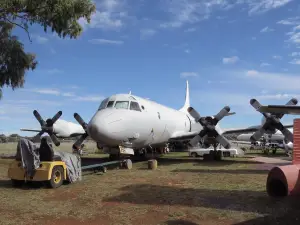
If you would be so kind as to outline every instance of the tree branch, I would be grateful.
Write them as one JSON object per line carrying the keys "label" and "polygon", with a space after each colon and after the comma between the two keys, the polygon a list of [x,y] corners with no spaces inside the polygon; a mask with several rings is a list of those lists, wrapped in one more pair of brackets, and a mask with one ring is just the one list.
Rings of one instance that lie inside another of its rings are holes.
{"label": "tree branch", "polygon": [[28,29],[27,29],[23,26],[14,22],[13,22],[6,18],[3,19],[10,23],[19,27],[26,31],[27,34],[30,42],[32,42]]}

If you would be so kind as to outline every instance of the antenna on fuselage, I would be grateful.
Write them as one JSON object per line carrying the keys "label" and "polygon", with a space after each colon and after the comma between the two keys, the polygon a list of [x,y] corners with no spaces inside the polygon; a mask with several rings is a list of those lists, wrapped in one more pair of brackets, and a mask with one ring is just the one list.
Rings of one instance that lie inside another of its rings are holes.
{"label": "antenna on fuselage", "polygon": [[129,95],[131,95],[131,91],[130,90]]}
{"label": "antenna on fuselage", "polygon": [[189,87],[189,83],[187,79],[186,84],[186,88],[185,101],[184,105],[180,110],[180,111],[187,112],[188,107],[190,107],[190,102]]}

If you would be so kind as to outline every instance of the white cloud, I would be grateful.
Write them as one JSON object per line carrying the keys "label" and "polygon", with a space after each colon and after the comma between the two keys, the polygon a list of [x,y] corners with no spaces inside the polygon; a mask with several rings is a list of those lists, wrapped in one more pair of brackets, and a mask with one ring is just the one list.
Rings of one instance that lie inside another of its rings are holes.
{"label": "white cloud", "polygon": [[252,37],[252,40],[257,40],[257,38],[256,37]]}
{"label": "white cloud", "polygon": [[180,75],[181,78],[193,77],[197,77],[199,75],[195,72],[182,72]]}
{"label": "white cloud", "polygon": [[77,101],[93,102],[98,102],[102,101],[105,97],[101,96],[90,95],[88,96],[83,96],[77,97],[72,100]]}
{"label": "white cloud", "polygon": [[[250,8],[249,12],[250,16],[251,14],[262,13],[267,12],[267,11],[281,7],[289,3],[294,0],[247,0],[249,1],[244,1],[248,3]],[[242,0],[241,2],[243,2]]]}
{"label": "white cloud", "polygon": [[300,65],[300,59],[294,59],[289,63],[291,64]]}
{"label": "white cloud", "polygon": [[234,56],[227,58],[223,58],[222,62],[223,60],[223,64],[234,64],[239,61],[239,57],[235,56]]}
{"label": "white cloud", "polygon": [[41,36],[36,34],[32,34],[32,38],[34,38],[39,44],[43,44],[47,42],[48,42],[48,38],[44,37]]}
{"label": "white cloud", "polygon": [[141,39],[143,40],[153,36],[156,34],[156,30],[152,29],[141,29],[140,32],[140,39]]}
{"label": "white cloud", "polygon": [[189,28],[184,31],[185,32],[195,32],[196,30],[196,28]]}
{"label": "white cloud", "polygon": [[250,76],[254,76],[258,74],[258,71],[254,70],[250,70],[246,72],[248,73],[245,75]]}
{"label": "white cloud", "polygon": [[104,0],[100,2],[97,2],[97,9],[95,13],[91,16],[91,20],[89,25],[86,20],[82,18],[81,17],[78,21],[80,24],[84,29],[91,28],[97,28],[105,30],[117,30],[124,26],[125,22],[128,18],[128,14],[126,10],[126,6],[124,1],[120,0]]}
{"label": "white cloud", "polygon": [[251,15],[267,12],[267,11],[281,7],[292,1],[293,0],[237,0],[233,1],[225,0],[207,0],[203,1],[191,0],[175,0],[177,1],[169,0],[161,0],[163,9],[166,9],[170,16],[169,20],[160,24],[161,28],[176,28],[181,27],[186,24],[193,24],[198,22],[209,18],[214,11],[221,10],[226,11],[238,6],[244,5],[248,6],[248,14]]}
{"label": "white cloud", "polygon": [[249,70],[247,71],[234,73],[236,74],[235,78],[240,78],[245,81],[248,85],[252,85],[261,89],[265,89],[266,87],[270,90],[281,91],[300,91],[300,76],[296,74],[277,73],[273,73],[261,72],[254,70]]}
{"label": "white cloud", "polygon": [[69,92],[65,92],[67,93],[62,93],[62,96],[67,97],[74,97],[75,95],[76,94]]}
{"label": "white cloud", "polygon": [[288,56],[295,57],[300,56],[300,52],[293,52]]}
{"label": "white cloud", "polygon": [[261,62],[260,67],[271,66],[271,64],[267,63],[262,63]]}
{"label": "white cloud", "polygon": [[290,18],[278,21],[277,24],[286,25],[295,25],[300,24],[300,17],[290,17]]}
{"label": "white cloud", "polygon": [[186,48],[185,53],[190,53],[190,51],[191,50],[187,49]]}
{"label": "white cloud", "polygon": [[277,99],[275,100],[279,99],[278,100],[284,99],[299,98],[300,96],[299,94],[273,94],[271,95],[263,95],[257,96],[254,98],[261,99],[265,99],[269,100],[273,99],[271,100]]}
{"label": "white cloud", "polygon": [[47,73],[52,74],[59,74],[63,73],[63,71],[55,68],[53,69],[51,69],[47,70]]}
{"label": "white cloud", "polygon": [[281,60],[282,58],[282,56],[276,55],[272,56],[273,59]]}
{"label": "white cloud", "polygon": [[123,41],[116,40],[100,39],[92,39],[88,41],[92,44],[105,44],[116,45],[120,45],[124,43]]}
{"label": "white cloud", "polygon": [[274,29],[270,28],[268,27],[269,26],[265,27],[259,32],[263,33],[270,32],[274,31]]}
{"label": "white cloud", "polygon": [[52,48],[51,47],[50,51],[52,54],[56,54],[56,51]]}
{"label": "white cloud", "polygon": [[57,96],[61,94],[61,92],[59,90],[55,89],[50,89],[44,88],[46,89],[28,89],[28,91],[29,91],[41,94],[55,95]]}

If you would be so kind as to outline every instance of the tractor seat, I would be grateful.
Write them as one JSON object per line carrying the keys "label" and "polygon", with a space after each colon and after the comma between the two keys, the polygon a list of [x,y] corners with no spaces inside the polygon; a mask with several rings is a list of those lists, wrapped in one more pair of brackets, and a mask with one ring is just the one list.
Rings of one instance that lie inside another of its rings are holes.
{"label": "tractor seat", "polygon": [[50,145],[45,137],[44,136],[41,140],[41,142],[39,150],[40,157],[40,161],[62,161],[61,157],[56,155],[54,155],[54,152],[52,146]]}

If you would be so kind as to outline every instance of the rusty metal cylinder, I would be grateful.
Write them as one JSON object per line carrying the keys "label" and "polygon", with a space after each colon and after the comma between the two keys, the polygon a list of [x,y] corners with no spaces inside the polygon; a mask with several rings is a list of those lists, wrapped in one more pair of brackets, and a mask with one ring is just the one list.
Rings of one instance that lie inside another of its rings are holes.
{"label": "rusty metal cylinder", "polygon": [[268,176],[266,185],[266,189],[269,196],[274,197],[283,197],[291,195],[300,195],[300,179],[299,175],[300,165],[298,164],[296,165],[289,165],[277,167],[272,168],[269,173]]}

